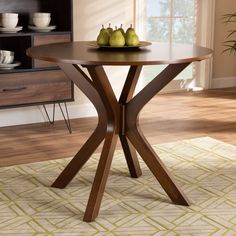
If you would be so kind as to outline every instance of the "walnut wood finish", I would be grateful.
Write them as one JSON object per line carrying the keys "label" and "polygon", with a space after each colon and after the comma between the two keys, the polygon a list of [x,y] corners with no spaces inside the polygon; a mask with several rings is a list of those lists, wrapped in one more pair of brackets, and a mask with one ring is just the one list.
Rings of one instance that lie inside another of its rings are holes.
{"label": "walnut wood finish", "polygon": [[121,107],[122,111],[121,112],[122,115],[121,120],[121,129],[122,129],[119,135],[119,136],[123,149],[129,169],[131,177],[138,178],[142,173],[139,164],[137,156],[136,151],[126,136],[125,133],[126,125],[125,127],[126,121],[125,112],[126,104],[132,99],[142,68],[142,66],[131,66],[126,79],[125,82],[122,92],[120,96],[119,103]]}
{"label": "walnut wood finish", "polygon": [[45,71],[37,72],[1,74],[0,85],[0,107],[20,105],[23,104],[29,104],[43,102],[67,100],[70,100],[72,96],[71,91],[71,83],[63,72],[58,70],[53,70],[51,71]]}
{"label": "walnut wood finish", "polygon": [[[60,67],[75,84],[81,89],[94,105],[98,113],[98,126],[102,127],[100,131],[94,133],[80,150],[53,184],[52,187],[65,187],[88,159],[104,138],[104,143],[94,181],[88,202],[84,217],[84,221],[91,222],[97,217],[108,176],[118,136],[120,136],[122,145],[129,168],[132,177],[136,177],[140,176],[141,172],[134,149],[136,149],[147,165],[174,203],[185,205],[189,205],[189,201],[179,188],[166,168],[160,159],[155,153],[140,130],[138,122],[138,116],[141,110],[150,100],[154,96],[192,62],[202,60],[209,57],[211,53],[210,49],[193,46],[182,45],[176,46],[165,44],[154,44],[148,50],[129,51],[125,52],[121,51],[105,51],[95,50],[88,47],[86,42],[79,42],[63,44],[51,45],[49,50],[48,46],[40,46],[28,50],[28,55],[35,58],[58,62]],[[104,70],[102,65],[130,65],[130,69],[123,88],[119,102],[116,98],[112,88]],[[133,94],[143,65],[163,64],[161,63],[169,63],[168,67],[158,75],[133,98]],[[88,71],[91,78],[88,78],[75,64],[82,64]],[[97,137],[98,142],[91,142],[92,139]],[[88,143],[91,145],[88,152]]]}
{"label": "walnut wood finish", "polygon": [[144,136],[139,126],[138,117],[141,110],[151,99],[153,97],[172,80],[191,63],[183,63],[181,64],[172,64],[167,67],[158,75],[142,90],[127,104],[126,109],[126,134],[128,138],[133,144],[138,152],[161,185],[171,199],[174,203],[189,206],[189,200],[184,195],[181,190],[174,181],[171,175],[166,168],[162,162]]}
{"label": "walnut wood finish", "polygon": [[200,61],[208,58],[211,56],[212,50],[207,48],[192,45],[178,44],[158,43],[154,43],[150,46],[139,50],[99,50],[96,48],[90,46],[90,42],[83,41],[83,42],[77,41],[79,42],[57,44],[40,46],[32,48],[27,50],[29,56],[36,57],[39,59],[53,62],[66,63],[70,63],[84,65],[150,65],[167,64],[184,63],[196,61]]}
{"label": "walnut wood finish", "polygon": [[105,137],[106,129],[106,111],[98,92],[95,88],[88,76],[76,65],[64,64],[59,64],[59,65],[80,90],[88,97],[95,107],[97,111],[99,119],[98,120],[98,124],[94,132],[68,165],[52,185],[54,187],[60,188],[64,188],[73,178],[76,174],[87,161],[92,154]]}
{"label": "walnut wood finish", "polygon": [[[61,35],[37,35],[33,36],[33,45],[35,46],[49,44],[55,43],[70,42],[71,40],[71,35],[69,34],[63,34]],[[54,63],[35,59],[34,62],[34,68],[52,67],[57,65]]]}
{"label": "walnut wood finish", "polygon": [[85,213],[84,217],[84,221],[90,222],[94,220],[97,216],[99,211],[102,198],[109,173],[111,164],[117,141],[118,136],[120,129],[120,112],[119,105],[117,102],[116,97],[110,84],[108,79],[102,66],[91,66],[87,68],[90,75],[94,83],[94,85],[100,96],[100,99],[106,111],[104,120],[106,124],[106,133],[99,163],[97,169],[92,188]]}
{"label": "walnut wood finish", "polygon": [[66,42],[70,42],[71,38],[71,35],[69,34],[63,34],[59,35],[55,34],[57,35],[35,35],[33,38],[33,45],[36,46],[49,44],[58,43]]}

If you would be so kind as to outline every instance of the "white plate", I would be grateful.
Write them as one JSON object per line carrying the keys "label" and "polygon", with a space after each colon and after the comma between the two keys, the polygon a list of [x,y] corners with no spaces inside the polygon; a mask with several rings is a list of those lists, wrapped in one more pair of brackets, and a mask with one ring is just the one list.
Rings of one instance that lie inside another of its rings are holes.
{"label": "white plate", "polygon": [[38,27],[30,25],[29,24],[28,28],[34,31],[39,32],[49,32],[55,29],[57,28],[55,27],[57,26],[53,25],[46,27]]}
{"label": "white plate", "polygon": [[4,64],[0,63],[0,70],[14,69],[16,67],[21,65],[21,62],[15,61],[15,62],[8,64]]}
{"label": "white plate", "polygon": [[22,26],[18,26],[14,28],[8,28],[0,27],[0,32],[5,33],[15,33],[22,30],[23,27]]}

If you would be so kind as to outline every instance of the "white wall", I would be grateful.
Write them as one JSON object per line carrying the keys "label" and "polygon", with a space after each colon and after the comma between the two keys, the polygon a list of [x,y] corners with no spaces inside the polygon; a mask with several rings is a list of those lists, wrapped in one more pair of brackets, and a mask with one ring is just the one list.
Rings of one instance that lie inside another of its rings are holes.
{"label": "white wall", "polygon": [[[123,1],[119,0],[111,0],[107,1],[101,0],[74,0],[74,40],[95,40],[102,24],[106,26],[110,23],[118,26],[122,23],[126,27],[133,22],[133,0],[127,0]],[[0,127],[12,125],[27,124],[41,122],[47,120],[41,106],[35,106],[33,107],[28,107],[9,109],[0,110]],[[75,89],[75,102],[69,104],[68,108],[71,118],[75,118],[89,116],[95,116],[96,112],[92,105],[81,92]],[[119,93],[127,71],[126,69],[105,67],[106,71],[111,79],[117,94]],[[57,111],[56,120],[63,119],[58,108]],[[53,112],[50,105],[49,108],[49,113]]]}
{"label": "white wall", "polygon": [[[133,0],[127,0],[123,1],[117,0],[108,0],[110,1],[98,0],[95,1],[91,0],[74,0],[74,41],[95,40],[100,29],[103,24],[106,28],[111,22],[112,27],[117,26],[119,27],[121,23],[126,29],[133,21]],[[127,73],[127,67],[126,69],[119,67],[105,67],[108,76],[112,81],[112,85],[116,88],[115,90],[116,94],[120,94],[121,86],[122,85]],[[77,91],[76,98],[78,104],[89,104],[85,97],[81,93]]]}

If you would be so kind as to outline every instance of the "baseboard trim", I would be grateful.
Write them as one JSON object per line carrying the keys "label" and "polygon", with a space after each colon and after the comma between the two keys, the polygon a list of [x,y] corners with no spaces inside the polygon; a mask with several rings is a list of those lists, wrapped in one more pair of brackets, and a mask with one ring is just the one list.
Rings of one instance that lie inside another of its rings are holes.
{"label": "baseboard trim", "polygon": [[[30,124],[43,122],[47,122],[47,118],[42,106],[35,106],[33,107],[28,107],[9,109],[4,109],[0,110],[0,127],[13,126],[17,125]],[[84,117],[89,117],[96,116],[97,114],[95,109],[92,104],[68,104],[68,110],[70,118],[71,119],[79,118]],[[63,120],[63,119],[62,115],[58,106],[56,104],[55,120]],[[47,108],[49,115],[51,115],[53,110],[52,105],[48,105]],[[62,108],[64,109],[64,107],[62,104]]]}
{"label": "baseboard trim", "polygon": [[219,88],[221,88],[236,87],[236,77],[222,77],[220,78],[213,78],[212,81],[212,86],[210,86],[214,89]]}

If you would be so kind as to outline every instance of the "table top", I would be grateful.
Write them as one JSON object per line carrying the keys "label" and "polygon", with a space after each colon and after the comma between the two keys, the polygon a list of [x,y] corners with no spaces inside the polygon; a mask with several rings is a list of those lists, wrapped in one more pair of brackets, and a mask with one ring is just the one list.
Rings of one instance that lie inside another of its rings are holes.
{"label": "table top", "polygon": [[85,65],[148,65],[169,64],[184,63],[204,60],[210,57],[212,53],[211,49],[206,48],[193,45],[183,44],[155,43],[149,46],[131,50],[119,49],[99,49],[91,45],[91,42],[87,41],[79,41],[75,42],[61,43],[46,45],[37,46],[27,50],[27,55],[34,58],[59,63],[67,63]]}

